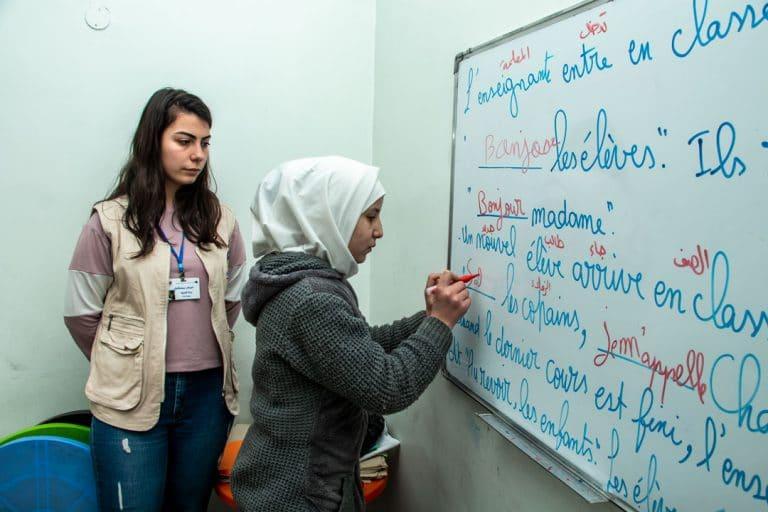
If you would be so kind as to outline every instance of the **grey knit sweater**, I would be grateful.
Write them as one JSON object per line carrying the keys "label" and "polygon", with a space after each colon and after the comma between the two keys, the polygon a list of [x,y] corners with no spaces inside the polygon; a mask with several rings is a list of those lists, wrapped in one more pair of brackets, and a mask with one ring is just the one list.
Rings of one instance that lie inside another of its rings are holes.
{"label": "grey knit sweater", "polygon": [[357,511],[365,509],[359,476],[358,457],[366,426],[366,411],[387,414],[402,410],[417,399],[435,376],[453,338],[450,329],[440,321],[420,313],[385,326],[369,327],[358,309],[355,295],[347,281],[322,259],[300,253],[275,253],[264,257],[254,266],[242,297],[243,312],[246,319],[256,326],[256,348],[252,370],[253,386],[250,408],[253,419],[233,469],[232,488],[239,510],[276,512],[333,511]]}

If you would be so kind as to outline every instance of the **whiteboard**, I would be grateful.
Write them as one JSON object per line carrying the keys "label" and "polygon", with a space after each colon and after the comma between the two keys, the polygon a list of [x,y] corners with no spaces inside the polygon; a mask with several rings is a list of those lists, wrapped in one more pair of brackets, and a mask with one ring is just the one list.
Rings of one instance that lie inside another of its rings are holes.
{"label": "whiteboard", "polygon": [[766,195],[768,183],[768,5],[754,1],[620,0],[588,3],[456,56],[449,262],[453,271],[482,274],[469,285],[473,306],[457,326],[445,366],[445,375],[511,426],[521,431],[628,510],[729,511],[768,511],[768,248]]}

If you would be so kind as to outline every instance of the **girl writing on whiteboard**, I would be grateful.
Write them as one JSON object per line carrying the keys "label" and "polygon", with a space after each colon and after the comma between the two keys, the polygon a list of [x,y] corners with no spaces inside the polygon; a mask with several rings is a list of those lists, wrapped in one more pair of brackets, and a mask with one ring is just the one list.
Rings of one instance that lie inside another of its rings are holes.
{"label": "girl writing on whiteboard", "polygon": [[370,327],[359,310],[356,295],[346,279],[354,275],[383,234],[380,215],[385,197],[376,168],[338,156],[290,161],[271,171],[259,186],[252,206],[253,222],[253,252],[258,261],[252,269],[242,297],[245,318],[256,326],[256,349],[252,371],[254,384],[250,407],[253,419],[233,469],[233,493],[241,511],[358,511],[364,508],[358,462],[368,412],[383,414],[397,412],[415,401],[435,376],[452,341],[451,329],[466,311],[471,301],[464,284],[448,271],[430,275],[426,284],[437,288],[425,294],[426,310],[388,325]]}
{"label": "girl writing on whiteboard", "polygon": [[92,411],[91,446],[100,511],[206,511],[218,460],[234,415],[237,411],[237,384],[232,364],[232,326],[239,312],[239,294],[243,280],[244,247],[235,218],[210,189],[209,146],[212,120],[208,107],[197,97],[182,90],[160,89],[148,100],[134,136],[130,158],[120,173],[116,187],[106,200],[96,204],[77,244],[69,270],[65,322],[79,347],[90,361],[90,371],[85,390]]}

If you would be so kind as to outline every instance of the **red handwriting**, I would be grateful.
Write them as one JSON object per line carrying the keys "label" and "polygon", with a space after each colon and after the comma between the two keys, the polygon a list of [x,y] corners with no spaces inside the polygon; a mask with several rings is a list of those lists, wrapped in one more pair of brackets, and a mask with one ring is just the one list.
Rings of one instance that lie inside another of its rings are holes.
{"label": "red handwriting", "polygon": [[530,166],[532,160],[549,154],[557,145],[557,140],[553,137],[545,138],[544,140],[531,142],[526,138],[516,141],[504,138],[497,140],[490,134],[485,137],[485,163],[491,161],[504,159],[510,157],[520,158],[522,166],[526,168]]}
{"label": "red handwriting", "polygon": [[[696,245],[696,252],[689,258],[683,257],[679,262],[676,258],[672,260],[676,267],[683,268],[689,267],[696,275],[702,275],[706,269],[709,269],[710,265],[708,250],[702,249],[700,245]],[[681,253],[684,249],[680,249]]]}
{"label": "red handwriting", "polygon": [[535,289],[541,291],[542,296],[546,296],[551,289],[551,284],[549,280],[541,281],[541,277],[537,277],[536,281],[531,280],[531,286]]}
{"label": "red handwriting", "polygon": [[[516,198],[511,201],[502,201],[501,197],[496,200],[488,199],[484,190],[478,191],[478,211],[479,215],[488,216],[497,216],[497,218],[495,230],[500,230],[502,226],[504,217],[518,217],[526,215],[521,198]],[[494,231],[487,231],[485,225],[482,232],[492,232]]]}
{"label": "red handwriting", "polygon": [[515,64],[519,64],[526,60],[526,59],[530,59],[531,55],[530,49],[527,45],[523,50],[521,47],[519,55],[513,48],[509,60],[501,60],[500,65],[505,72],[507,70]]}
{"label": "red handwriting", "polygon": [[692,349],[687,352],[685,365],[680,363],[670,366],[663,364],[662,360],[646,351],[641,351],[638,340],[635,336],[616,338],[611,338],[606,321],[603,325],[607,340],[607,350],[601,350],[593,359],[594,365],[598,367],[603,366],[608,360],[609,355],[614,360],[617,354],[638,362],[651,370],[649,387],[653,388],[654,380],[657,375],[663,379],[661,387],[661,403],[663,403],[668,382],[672,381],[681,387],[691,387],[696,391],[700,402],[704,403],[704,396],[707,390],[707,384],[703,383],[704,360],[704,354]]}
{"label": "red handwriting", "polygon": [[606,250],[604,246],[596,241],[594,241],[592,245],[590,247],[590,255],[593,256],[599,256],[602,260],[606,254]]}
{"label": "red handwriting", "polygon": [[467,274],[480,274],[469,283],[466,285],[473,284],[479,287],[482,283],[483,277],[483,271],[481,267],[477,267],[476,269],[472,269],[471,265],[472,259],[470,258],[467,262],[464,268]]}
{"label": "red handwriting", "polygon": [[[595,23],[594,24],[591,20],[586,22],[586,31],[581,31],[579,35],[580,39],[586,39],[587,37],[596,35],[607,32],[607,22]],[[599,14],[599,17],[602,17],[607,13],[604,11]]]}
{"label": "red handwriting", "polygon": [[544,242],[547,246],[554,247],[562,250],[565,246],[563,240],[556,234],[551,236],[544,240]]}

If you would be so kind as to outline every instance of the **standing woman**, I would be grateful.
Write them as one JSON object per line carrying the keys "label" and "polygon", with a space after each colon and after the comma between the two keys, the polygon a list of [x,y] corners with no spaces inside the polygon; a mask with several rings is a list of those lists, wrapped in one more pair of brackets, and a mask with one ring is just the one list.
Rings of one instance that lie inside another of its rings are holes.
{"label": "standing woman", "polygon": [[414,402],[434,378],[452,341],[451,329],[471,304],[465,284],[449,271],[430,275],[426,286],[436,287],[425,295],[425,310],[386,326],[370,327],[358,308],[356,297],[348,281],[384,234],[380,216],[385,193],[378,179],[378,169],[339,156],[290,161],[269,173],[259,187],[253,205],[253,253],[258,260],[243,293],[244,318],[256,326],[256,348],[252,373],[254,382],[250,408],[253,419],[233,469],[233,493],[240,510],[279,512],[350,512],[364,509],[358,461],[366,427],[367,412],[386,415],[400,410]]}
{"label": "standing woman", "polygon": [[91,445],[100,511],[205,511],[216,472],[217,460],[225,443],[233,416],[237,414],[237,381],[232,360],[233,325],[240,310],[239,295],[246,273],[241,270],[246,256],[236,219],[209,188],[212,180],[208,159],[212,119],[208,107],[197,97],[182,90],[164,88],[154,93],[145,107],[133,138],[131,155],[119,175],[117,186],[107,199],[96,204],[80,236],[69,269],[64,321],[75,341],[91,363],[85,391],[92,412]]}

